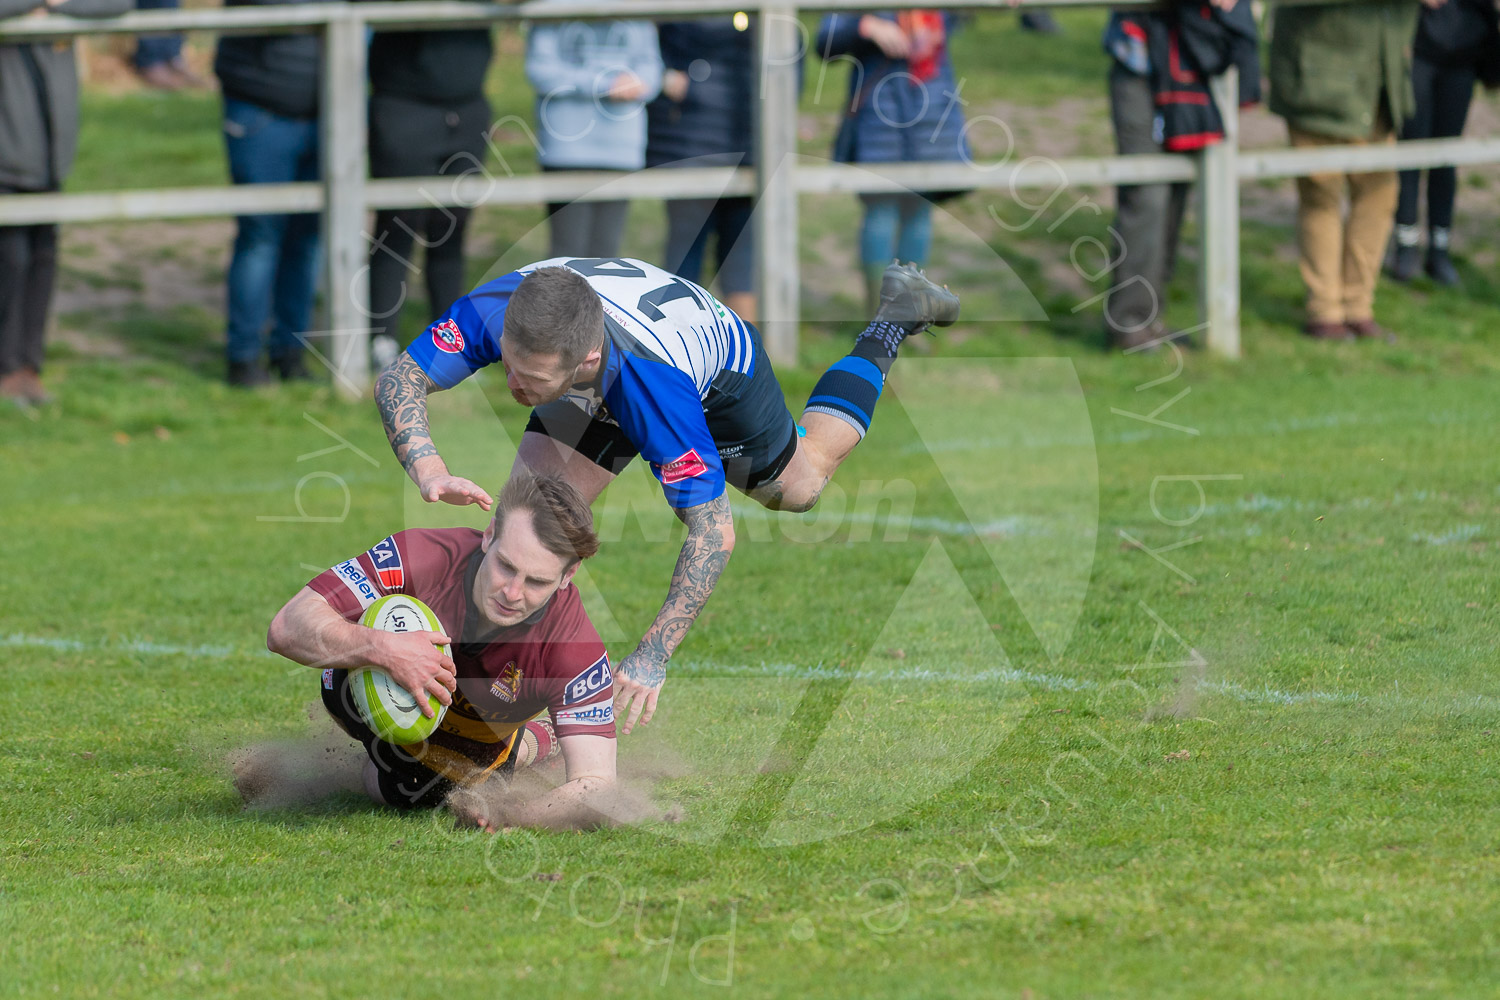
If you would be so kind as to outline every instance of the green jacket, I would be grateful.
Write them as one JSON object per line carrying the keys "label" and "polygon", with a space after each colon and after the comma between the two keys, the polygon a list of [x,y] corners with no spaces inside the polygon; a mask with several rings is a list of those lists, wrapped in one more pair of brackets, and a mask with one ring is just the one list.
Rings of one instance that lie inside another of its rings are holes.
{"label": "green jacket", "polygon": [[1333,137],[1353,139],[1369,137],[1375,128],[1382,90],[1386,95],[1393,128],[1399,130],[1416,106],[1410,76],[1412,46],[1420,8],[1418,0],[1358,0],[1354,2],[1275,7],[1269,65],[1270,111],[1285,118],[1290,127]]}

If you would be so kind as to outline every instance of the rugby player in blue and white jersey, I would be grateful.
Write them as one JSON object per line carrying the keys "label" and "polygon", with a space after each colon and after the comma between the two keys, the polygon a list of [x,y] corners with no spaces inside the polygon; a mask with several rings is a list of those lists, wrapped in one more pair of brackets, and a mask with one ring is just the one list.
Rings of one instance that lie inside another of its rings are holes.
{"label": "rugby player in blue and white jersey", "polygon": [[646,458],[675,514],[689,527],[662,609],[634,651],[615,673],[616,708],[626,734],[653,715],[668,660],[698,615],[721,575],[735,541],[726,483],[773,510],[806,511],[814,505],[833,473],[863,437],[899,346],[906,337],[958,319],[959,299],[908,265],[892,264],[884,273],[879,309],[850,352],[820,377],[798,423],[793,420],[756,330],[698,285],[642,261],[620,258],[557,258],[530,265],[490,281],[457,301],[378,378],[374,394],[393,450],[426,501],[491,506],[491,496],[471,481],[450,474],[431,438],[425,401],[431,392],[450,388],[484,366],[502,363],[512,397],[534,409],[519,449],[516,468],[563,476],[591,502],[636,454]]}

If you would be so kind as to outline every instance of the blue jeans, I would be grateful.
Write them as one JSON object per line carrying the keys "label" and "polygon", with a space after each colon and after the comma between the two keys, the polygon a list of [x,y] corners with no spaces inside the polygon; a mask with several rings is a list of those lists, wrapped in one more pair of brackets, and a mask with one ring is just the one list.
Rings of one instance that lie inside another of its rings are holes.
{"label": "blue jeans", "polygon": [[869,269],[882,268],[893,259],[925,265],[931,243],[931,205],[923,196],[914,194],[894,195],[868,195],[863,197],[865,211],[860,242],[862,263]]}
{"label": "blue jeans", "polygon": [[[227,351],[230,362],[258,361],[268,319],[272,324],[268,351],[274,359],[301,350],[300,334],[307,331],[314,301],[319,260],[319,215],[309,214],[240,216],[227,281]],[[224,126],[231,176],[235,184],[278,183],[319,179],[319,137],[317,120],[287,119],[249,102],[226,98],[224,104]]]}
{"label": "blue jeans", "polygon": [[[136,50],[133,61],[137,69],[144,69],[152,65],[171,62],[180,56],[183,42],[182,35],[138,35]],[[178,9],[180,0],[136,0],[136,10],[156,9]]]}

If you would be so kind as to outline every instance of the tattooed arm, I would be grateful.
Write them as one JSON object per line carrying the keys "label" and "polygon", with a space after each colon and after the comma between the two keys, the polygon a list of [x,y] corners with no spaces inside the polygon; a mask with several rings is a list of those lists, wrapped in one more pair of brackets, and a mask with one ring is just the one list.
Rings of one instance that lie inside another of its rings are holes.
{"label": "tattooed arm", "polygon": [[643,724],[650,723],[666,673],[666,662],[682,641],[714,589],[736,542],[727,494],[707,503],[674,511],[688,529],[662,609],[636,649],[620,665],[616,678],[616,715],[624,717],[623,732],[628,735],[638,720]]}
{"label": "tattooed arm", "polygon": [[439,388],[407,352],[402,352],[395,362],[382,372],[376,382],[374,395],[388,439],[398,460],[419,489],[422,498],[428,502],[442,501],[457,505],[478,504],[485,510],[491,510],[492,500],[488,493],[471,481],[450,475],[432,440],[428,424],[427,396]]}

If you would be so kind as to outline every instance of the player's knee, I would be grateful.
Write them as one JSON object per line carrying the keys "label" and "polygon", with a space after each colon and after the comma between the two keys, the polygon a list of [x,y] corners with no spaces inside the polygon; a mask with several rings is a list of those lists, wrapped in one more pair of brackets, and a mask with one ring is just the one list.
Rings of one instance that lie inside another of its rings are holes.
{"label": "player's knee", "polygon": [[817,503],[823,487],[817,482],[787,484],[779,483],[769,484],[754,494],[755,498],[764,506],[772,510],[793,513],[803,513],[809,511]]}
{"label": "player's knee", "polygon": [[364,789],[368,797],[374,802],[381,805],[388,804],[380,788],[378,768],[374,761],[367,758],[364,763],[362,775]]}
{"label": "player's knee", "polygon": [[779,509],[791,513],[805,513],[813,508],[819,498],[821,490],[803,495],[786,497],[782,505]]}

